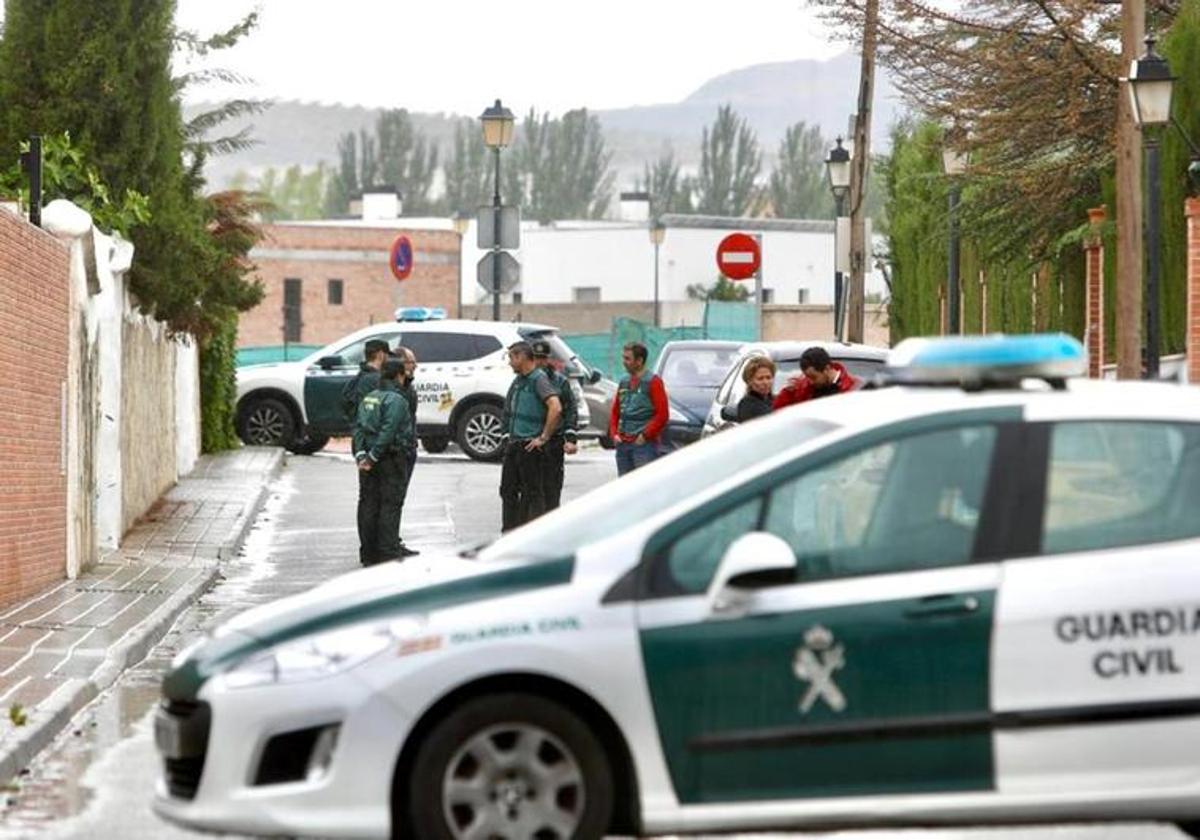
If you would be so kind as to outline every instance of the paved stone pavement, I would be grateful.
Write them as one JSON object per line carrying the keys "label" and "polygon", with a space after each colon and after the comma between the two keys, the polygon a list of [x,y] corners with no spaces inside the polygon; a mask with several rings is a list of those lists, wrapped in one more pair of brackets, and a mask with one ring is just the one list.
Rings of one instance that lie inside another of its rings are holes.
{"label": "paved stone pavement", "polygon": [[0,709],[22,709],[28,720],[22,727],[5,720],[0,725],[0,784],[20,770],[78,710],[114,681],[125,668],[142,659],[189,603],[215,580],[220,560],[233,554],[257,515],[268,484],[283,463],[280,451],[272,449],[243,449],[235,452],[203,457],[191,474],[179,481],[133,529],[119,549],[105,553],[95,565],[76,580],[65,581],[0,614]]}
{"label": "paved stone pavement", "polygon": [[[129,840],[183,840],[201,836],[162,823],[149,812],[149,801],[160,767],[152,742],[151,714],[160,678],[175,653],[204,629],[250,606],[298,592],[330,577],[356,568],[356,537],[353,525],[355,474],[347,458],[331,455],[309,458],[289,458],[239,556],[221,562],[222,580],[182,617],[151,654],[72,721],[71,726],[7,795],[10,803],[0,815],[0,840],[82,840],[101,837]],[[411,545],[428,552],[455,544],[468,544],[495,536],[499,524],[498,467],[449,454],[421,457],[405,520],[406,537]],[[1177,840],[1179,834],[1167,826],[1128,825],[1111,827],[1078,826],[987,830],[855,832],[806,835],[811,840],[1128,840]],[[565,497],[570,499],[614,476],[611,453],[582,454],[569,468]],[[752,835],[759,840],[802,835]]]}

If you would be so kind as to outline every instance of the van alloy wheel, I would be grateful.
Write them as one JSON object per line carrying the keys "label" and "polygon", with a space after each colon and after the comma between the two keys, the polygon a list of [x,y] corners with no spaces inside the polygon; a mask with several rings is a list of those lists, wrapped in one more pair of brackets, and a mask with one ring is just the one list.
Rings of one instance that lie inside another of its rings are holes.
{"label": "van alloy wheel", "polygon": [[488,457],[498,451],[502,444],[503,430],[501,419],[496,411],[484,411],[475,413],[467,419],[464,432],[464,438],[469,448],[479,457]]}

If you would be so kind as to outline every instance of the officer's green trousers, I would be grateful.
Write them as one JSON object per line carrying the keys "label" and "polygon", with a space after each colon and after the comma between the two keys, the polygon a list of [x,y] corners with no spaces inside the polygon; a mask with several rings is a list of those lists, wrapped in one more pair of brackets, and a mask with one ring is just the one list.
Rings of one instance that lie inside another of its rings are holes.
{"label": "officer's green trousers", "polygon": [[359,492],[357,518],[360,547],[360,563],[367,565],[400,558],[399,526],[407,473],[406,457],[402,452],[387,454],[368,471],[359,470]]}

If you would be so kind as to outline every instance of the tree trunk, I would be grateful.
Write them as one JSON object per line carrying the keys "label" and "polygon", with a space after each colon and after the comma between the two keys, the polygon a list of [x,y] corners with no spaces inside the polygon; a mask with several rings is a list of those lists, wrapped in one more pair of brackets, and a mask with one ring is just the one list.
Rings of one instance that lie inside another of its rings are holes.
{"label": "tree trunk", "polygon": [[[1141,168],[1142,164],[1141,136],[1134,122],[1128,83],[1121,80],[1118,98],[1116,177],[1116,211],[1117,227],[1115,336],[1118,377],[1124,379],[1140,378],[1142,369],[1143,296],[1143,210]],[[1126,74],[1130,65],[1140,54],[1143,48],[1145,12],[1144,0],[1124,0],[1122,7],[1122,77]]]}
{"label": "tree trunk", "polygon": [[871,246],[866,240],[865,219],[865,199],[868,181],[870,154],[871,113],[874,91],[875,57],[877,44],[878,0],[867,0],[865,11],[860,84],[851,173],[851,199],[850,278],[848,294],[848,312],[847,341],[861,343],[864,337],[865,274]]}

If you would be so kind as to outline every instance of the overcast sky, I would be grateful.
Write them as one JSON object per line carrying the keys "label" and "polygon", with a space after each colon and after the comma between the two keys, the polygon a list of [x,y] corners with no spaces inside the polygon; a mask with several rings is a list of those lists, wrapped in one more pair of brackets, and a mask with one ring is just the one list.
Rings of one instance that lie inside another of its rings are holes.
{"label": "overcast sky", "polygon": [[[477,114],[498,96],[518,113],[532,106],[557,112],[573,107],[605,108],[678,101],[715,74],[757,63],[833,56],[847,47],[829,41],[801,0],[606,0],[597,3],[580,0],[458,0],[454,2],[394,0],[178,0],[180,26],[208,33],[222,29],[258,6],[262,14],[259,28],[238,47],[219,56],[218,64],[256,79],[259,96]],[[228,92],[215,87],[191,90],[190,100],[219,98]]]}

